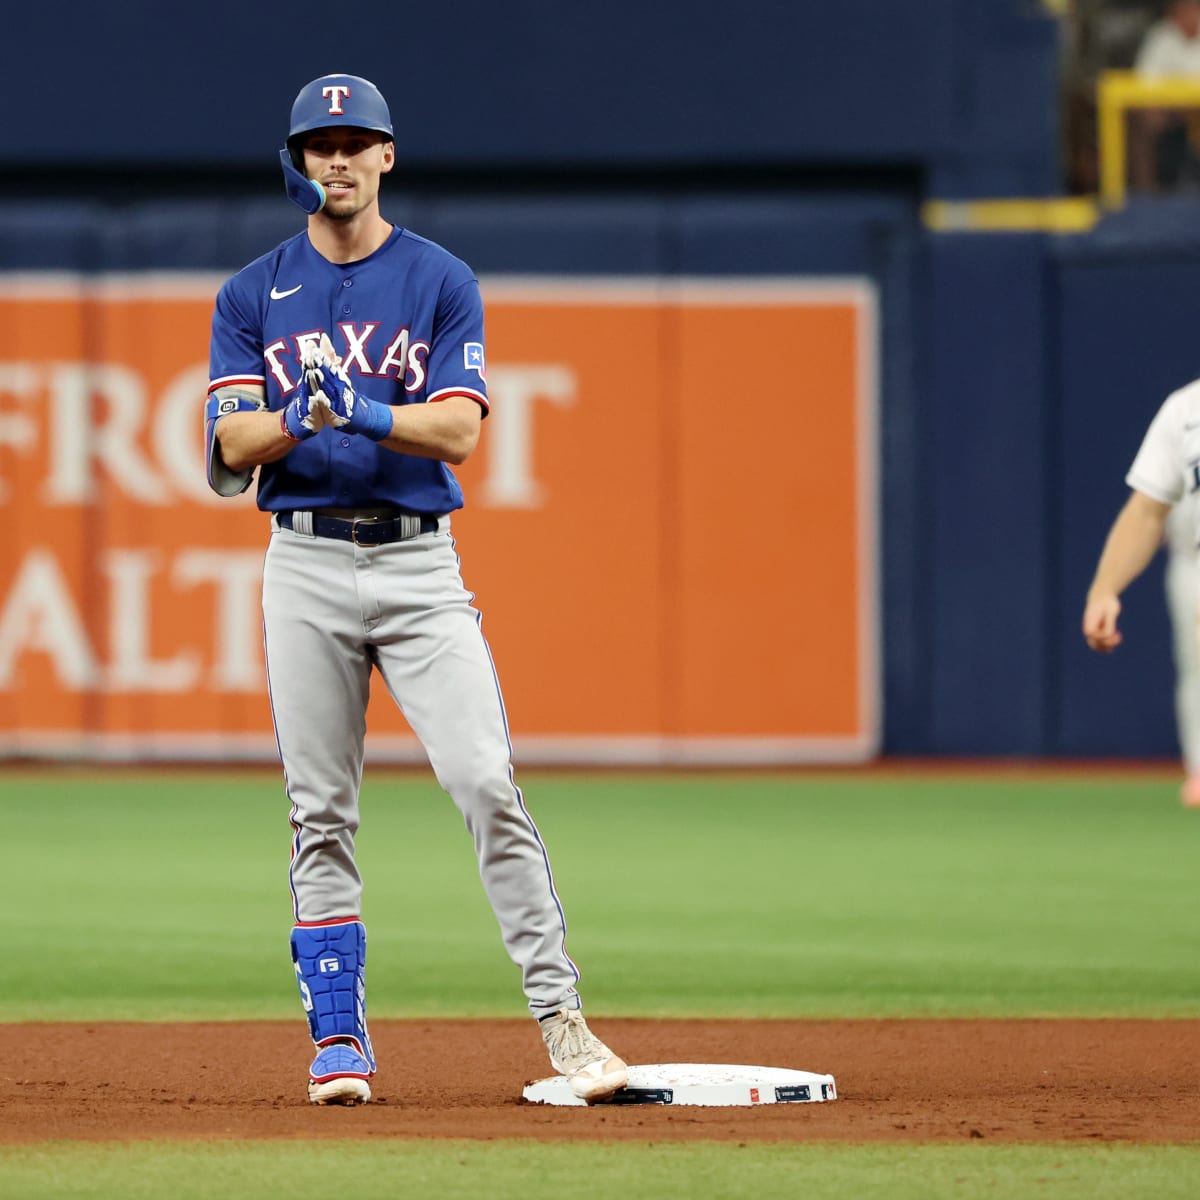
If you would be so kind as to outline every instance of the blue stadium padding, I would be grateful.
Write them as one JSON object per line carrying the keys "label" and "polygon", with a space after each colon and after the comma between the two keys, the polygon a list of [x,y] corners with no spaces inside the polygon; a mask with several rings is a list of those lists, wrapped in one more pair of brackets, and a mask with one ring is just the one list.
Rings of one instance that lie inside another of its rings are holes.
{"label": "blue stadium padding", "polygon": [[98,267],[104,271],[135,270],[180,271],[208,269],[214,262],[229,262],[232,254],[225,246],[226,205],[202,201],[157,201],[111,210],[98,229],[99,250]]}
{"label": "blue stadium padding", "polygon": [[993,0],[961,0],[957,13],[958,61],[966,68],[956,77],[952,145],[949,152],[930,156],[930,194],[944,199],[1057,195],[1062,187],[1060,106],[1058,100],[1062,67],[1058,20],[1031,4],[997,3]]}
{"label": "blue stadium padding", "polygon": [[60,202],[34,203],[0,200],[0,269],[7,271],[80,271],[96,269],[99,235],[106,218],[106,211],[100,204],[87,202]]}
{"label": "blue stadium padding", "polygon": [[1051,332],[1046,323],[1044,238],[1031,233],[1001,236],[931,236],[927,314],[930,336],[927,510],[932,541],[929,564],[929,749],[944,753],[1042,753],[1045,749],[1045,591],[1051,540],[1047,524],[1046,425],[1053,408],[1046,387]]}
{"label": "blue stadium padding", "polygon": [[428,204],[414,231],[446,246],[480,273],[609,274],[647,274],[670,269],[665,258],[668,211],[662,202],[651,199],[542,196],[522,199],[499,198],[449,199]]}
{"label": "blue stadium padding", "polygon": [[880,241],[897,235],[912,237],[916,214],[910,200],[885,193],[839,193],[811,196],[797,191],[764,195],[696,196],[681,200],[674,207],[670,230],[678,246],[671,268],[685,274],[763,274],[874,275],[880,267]]}
{"label": "blue stadium padding", "polygon": [[[1088,652],[1078,631],[1084,596],[1109,526],[1129,494],[1124,478],[1153,416],[1169,392],[1200,375],[1200,347],[1196,339],[1196,298],[1200,293],[1200,253],[1187,258],[1173,252],[1160,260],[1112,260],[1112,240],[1102,245],[1098,261],[1087,262],[1082,247],[1073,250],[1059,272],[1060,319],[1057,431],[1059,467],[1060,551],[1053,622],[1056,752],[1063,754],[1160,756],[1177,754],[1172,692],[1173,680],[1169,626],[1162,585],[1162,556],[1126,593],[1121,624],[1127,641],[1114,655],[1101,657]],[[1143,242],[1142,256],[1154,252]]]}
{"label": "blue stadium padding", "polygon": [[[817,5],[768,0],[733,8],[716,0],[647,4],[640,0],[611,0],[603,7],[558,4],[550,15],[541,0],[468,0],[424,7],[418,15],[382,0],[363,0],[356,8],[355,70],[378,83],[390,102],[401,159],[412,168],[552,169],[907,164],[927,172],[954,161],[948,181],[976,196],[975,165],[1016,182],[1034,181],[1058,166],[1058,141],[1045,135],[1059,96],[1056,24],[1034,0],[927,0],[907,4],[860,0]],[[23,6],[4,86],[15,104],[36,104],[36,119],[9,120],[0,130],[0,157],[19,165],[203,168],[228,174],[231,193],[242,189],[246,167],[275,171],[292,98],[305,83],[330,70],[330,52],[310,36],[328,14],[318,0],[210,0],[202,18],[192,10],[134,4],[72,12],[71,37],[63,38],[61,12],[53,5]],[[278,69],[243,73],[226,86],[195,65],[226,59],[231,28],[244,46],[265,46]],[[44,63],[55,62],[54,87],[46,86]]]}

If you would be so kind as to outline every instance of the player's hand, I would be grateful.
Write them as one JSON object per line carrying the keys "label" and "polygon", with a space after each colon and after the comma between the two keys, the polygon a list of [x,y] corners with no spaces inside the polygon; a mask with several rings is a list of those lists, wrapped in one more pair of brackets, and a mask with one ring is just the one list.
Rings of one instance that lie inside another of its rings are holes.
{"label": "player's hand", "polygon": [[314,396],[308,384],[307,377],[302,375],[296,395],[281,413],[281,428],[285,435],[294,441],[304,441],[313,436],[329,423],[329,411],[322,394]]}
{"label": "player's hand", "polygon": [[360,433],[378,442],[392,433],[393,421],[390,406],[375,402],[355,391],[346,372],[331,350],[327,337],[323,335],[321,343],[307,342],[302,349],[301,360],[308,389],[316,400],[327,408],[326,422],[336,428],[352,433]]}
{"label": "player's hand", "polygon": [[1111,593],[1089,594],[1082,622],[1082,630],[1088,645],[1092,650],[1102,653],[1110,653],[1124,640],[1117,627],[1118,618],[1121,611],[1121,604],[1117,596]]}

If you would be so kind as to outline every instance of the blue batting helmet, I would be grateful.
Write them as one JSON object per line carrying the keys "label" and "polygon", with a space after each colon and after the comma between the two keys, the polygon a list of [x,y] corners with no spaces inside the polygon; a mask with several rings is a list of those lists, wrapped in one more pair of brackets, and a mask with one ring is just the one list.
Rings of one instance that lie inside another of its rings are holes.
{"label": "blue batting helmet", "polygon": [[361,77],[344,74],[330,74],[314,80],[301,89],[293,103],[287,145],[295,165],[302,169],[302,158],[296,141],[301,135],[317,129],[334,126],[351,126],[383,133],[387,140],[395,140],[387,103],[375,84]]}
{"label": "blue batting helmet", "polygon": [[304,134],[317,129],[335,126],[348,126],[380,132],[388,141],[395,141],[387,102],[373,83],[361,77],[343,74],[330,74],[314,80],[301,89],[292,106],[290,127],[285,149],[279,152],[288,196],[308,214],[319,212],[327,197],[321,185],[303,175],[303,157],[300,140]]}

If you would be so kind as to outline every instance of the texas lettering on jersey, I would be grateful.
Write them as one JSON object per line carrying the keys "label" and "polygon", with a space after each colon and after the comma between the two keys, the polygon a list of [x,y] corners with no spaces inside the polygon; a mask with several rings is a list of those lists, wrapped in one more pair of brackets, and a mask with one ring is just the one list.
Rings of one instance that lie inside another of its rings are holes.
{"label": "texas lettering on jersey", "polygon": [[[210,392],[228,386],[263,386],[266,408],[274,411],[284,408],[301,384],[300,358],[305,343],[327,334],[357,392],[374,403],[397,405],[431,403],[464,396],[488,413],[484,360],[483,307],[477,280],[468,266],[441,247],[407,230],[395,229],[382,246],[363,260],[335,264],[317,253],[305,233],[296,235],[227,280],[216,297],[210,353]],[[259,507],[267,511],[385,505],[422,513],[445,514],[462,506],[462,492],[448,464],[438,460],[395,452],[367,438],[334,433],[328,428],[257,470]]]}
{"label": "texas lettering on jersey", "polygon": [[[387,335],[379,336],[380,322],[366,322],[362,324],[338,323],[337,332],[332,339],[344,369],[365,378],[394,379],[402,383],[406,394],[415,395],[425,386],[427,378],[426,364],[431,344],[422,340],[410,340],[410,330],[404,326]],[[319,341],[323,330],[298,333],[276,339],[264,348],[263,358],[268,371],[278,385],[282,395],[287,396],[298,386],[301,374],[299,363],[305,343]]]}

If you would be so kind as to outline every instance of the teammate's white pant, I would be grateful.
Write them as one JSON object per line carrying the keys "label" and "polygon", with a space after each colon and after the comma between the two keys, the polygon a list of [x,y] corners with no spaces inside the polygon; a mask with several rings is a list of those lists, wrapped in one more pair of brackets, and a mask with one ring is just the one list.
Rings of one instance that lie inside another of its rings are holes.
{"label": "teammate's white pant", "polygon": [[1172,550],[1168,557],[1165,578],[1165,586],[1172,628],[1175,669],[1175,706],[1178,732],[1185,768],[1189,775],[1200,774],[1200,615],[1197,608],[1200,603],[1200,567],[1195,550]]}
{"label": "teammate's white pant", "polygon": [[290,877],[297,921],[313,922],[360,914],[362,886],[354,855],[370,670],[375,665],[428,755],[438,781],[458,807],[474,840],[481,878],[510,956],[522,971],[524,989],[534,1016],[579,1003],[574,987],[579,973],[565,951],[565,924],[543,843],[513,780],[507,724],[492,659],[461,577],[447,517],[438,532],[374,548],[277,529],[272,535],[263,572],[263,606],[269,693],[295,831]]}

